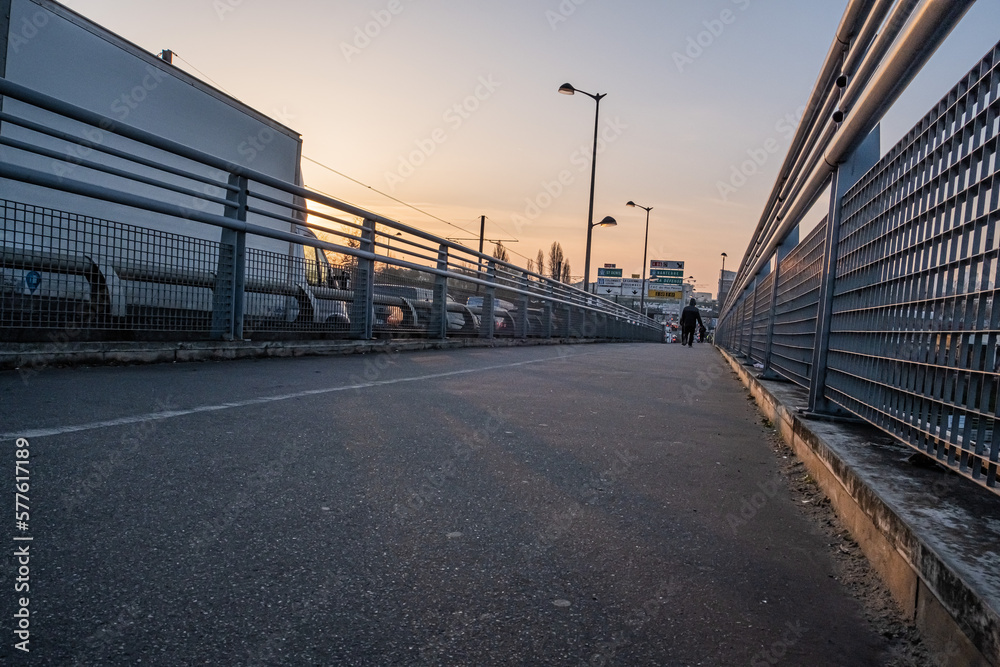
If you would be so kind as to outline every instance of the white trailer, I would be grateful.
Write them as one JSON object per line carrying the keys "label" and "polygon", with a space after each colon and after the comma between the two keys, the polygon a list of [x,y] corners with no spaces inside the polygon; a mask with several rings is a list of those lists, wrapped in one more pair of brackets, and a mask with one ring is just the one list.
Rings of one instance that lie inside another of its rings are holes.
{"label": "white trailer", "polygon": [[[0,75],[8,81],[238,165],[292,184],[301,184],[301,138],[296,132],[59,4],[46,0],[0,0]],[[158,309],[206,314],[212,312],[220,242],[225,240],[226,230],[202,223],[0,177],[0,198],[5,216],[2,271],[5,306],[50,300],[95,304],[95,275],[101,286],[103,305],[114,316]],[[122,191],[196,211],[224,214],[224,204],[89,168],[90,163],[121,169],[218,199],[226,198],[226,175],[211,167],[37,108],[8,96],[0,98],[0,111],[56,130],[50,134],[0,117],[0,161],[64,179]],[[247,317],[291,321],[306,316],[313,322],[347,323],[345,302],[316,296],[335,287],[325,255],[300,245],[250,234],[247,238]],[[281,231],[309,235],[305,227],[250,211],[245,222]],[[299,203],[290,195],[255,183],[254,190],[285,204]],[[150,167],[137,166],[100,149],[121,150],[150,162]],[[258,209],[289,216],[291,211],[280,204],[263,204]],[[152,165],[197,175],[206,182],[166,173]],[[17,148],[17,141],[41,149],[41,155]],[[68,141],[59,132],[85,140],[84,146]]]}

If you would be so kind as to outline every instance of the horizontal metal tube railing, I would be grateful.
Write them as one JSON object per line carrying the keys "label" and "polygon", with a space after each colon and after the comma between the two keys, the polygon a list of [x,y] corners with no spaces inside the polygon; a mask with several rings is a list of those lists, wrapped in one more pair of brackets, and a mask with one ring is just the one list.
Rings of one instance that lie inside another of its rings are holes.
{"label": "horizontal metal tube railing", "polygon": [[[798,150],[793,156],[796,162],[787,171],[797,175],[793,184],[784,177],[779,177],[779,183],[787,196],[775,196],[776,205],[769,204],[737,272],[730,295],[742,290],[760,270],[777,247],[810,209],[828,184],[835,167],[843,162],[861,143],[971,6],[975,0],[923,0],[918,8],[912,9],[910,0],[901,0],[884,38],[876,40],[861,61],[861,74],[848,89],[850,100],[857,99],[849,108],[843,125],[837,128],[831,119],[822,120],[831,128],[828,143],[818,143],[804,159]],[[901,30],[898,25],[902,18],[911,15],[910,22]],[[889,42],[895,31],[900,31],[897,40]],[[773,219],[774,223],[769,226],[767,219]],[[819,92],[814,88],[814,99]]]}
{"label": "horizontal metal tube railing", "polygon": [[[662,336],[662,326],[626,308],[423,231],[270,176],[212,156],[0,79],[1,94],[192,162],[192,168],[210,167],[228,174],[231,182],[217,181],[190,170],[87,140],[5,112],[0,119],[39,134],[66,139],[70,143],[214,188],[230,196],[224,198],[174,182],[169,182],[89,159],[82,159],[29,143],[24,139],[0,138],[0,143],[11,149],[65,162],[75,178],[46,173],[23,165],[0,162],[0,177],[182,220],[334,253],[358,262],[362,261],[432,279],[458,281],[468,289],[502,290],[504,298],[536,300],[572,318],[573,308],[591,318],[611,318],[627,327],[605,335],[655,339]],[[228,274],[204,270],[159,271],[111,263],[115,275],[103,277],[106,281],[164,285],[179,284],[216,293]],[[269,262],[273,269],[258,267],[240,283],[248,293],[301,297],[291,282],[259,276],[261,270],[282,271],[289,261],[310,268],[316,261],[260,255],[259,261]],[[191,198],[190,206],[84,180],[92,172]],[[357,300],[358,292],[310,284],[308,307],[315,309],[315,298],[351,304]],[[331,242],[247,221],[247,217],[260,221],[271,220],[331,235],[345,242]],[[367,222],[356,223],[308,206],[307,202],[356,216]],[[465,305],[448,302],[440,312],[471,316]],[[354,234],[315,224],[310,217],[342,225]],[[413,306],[376,295],[372,304]],[[190,292],[183,303],[204,303],[204,297]],[[206,209],[213,207],[239,213],[222,215]],[[338,280],[344,281],[349,274],[339,269]],[[287,201],[260,188],[289,196]],[[245,185],[235,185],[232,178],[242,178]],[[593,327],[609,326],[593,319]],[[502,316],[509,316],[503,308],[495,309]],[[538,323],[545,313],[532,315]],[[404,257],[391,257],[392,250]]]}

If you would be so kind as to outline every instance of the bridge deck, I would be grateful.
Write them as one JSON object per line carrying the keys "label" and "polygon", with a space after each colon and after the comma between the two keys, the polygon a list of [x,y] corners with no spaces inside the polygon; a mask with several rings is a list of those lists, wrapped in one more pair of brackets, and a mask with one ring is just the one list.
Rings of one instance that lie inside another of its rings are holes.
{"label": "bridge deck", "polygon": [[[31,654],[43,664],[316,664],[612,664],[709,665],[783,662],[814,665],[883,664],[888,645],[862,618],[861,606],[840,587],[825,538],[790,498],[766,430],[745,391],[711,347],[641,344],[544,347],[89,369],[47,369],[23,383],[16,372],[0,373],[5,439],[24,435],[31,444]],[[13,596],[4,595],[6,618]]]}

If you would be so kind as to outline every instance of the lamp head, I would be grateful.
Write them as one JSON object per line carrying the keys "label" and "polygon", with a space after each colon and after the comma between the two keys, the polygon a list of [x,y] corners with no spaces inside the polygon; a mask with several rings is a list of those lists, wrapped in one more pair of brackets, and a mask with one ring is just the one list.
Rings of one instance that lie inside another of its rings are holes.
{"label": "lamp head", "polygon": [[568,95],[574,95],[576,91],[572,85],[568,83],[563,83],[560,87],[558,91],[560,93]]}
{"label": "lamp head", "polygon": [[722,257],[728,257],[727,253],[723,252],[721,254]]}
{"label": "lamp head", "polygon": [[610,216],[607,216],[594,226],[607,227],[617,226],[617,221]]}
{"label": "lamp head", "polygon": [[636,206],[634,202],[633,201],[629,201],[626,205],[628,207],[634,207]]}

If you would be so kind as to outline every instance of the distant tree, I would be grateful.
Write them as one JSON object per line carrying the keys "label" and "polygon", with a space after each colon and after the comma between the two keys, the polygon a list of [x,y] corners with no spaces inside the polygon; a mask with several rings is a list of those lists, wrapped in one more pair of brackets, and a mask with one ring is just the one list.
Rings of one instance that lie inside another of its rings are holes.
{"label": "distant tree", "polygon": [[495,247],[492,256],[497,259],[504,262],[509,262],[509,254],[507,250],[499,240],[495,245]]}
{"label": "distant tree", "polygon": [[552,243],[549,252],[548,262],[549,276],[555,280],[561,280],[563,273],[564,253],[560,243],[556,241]]}
{"label": "distant tree", "polygon": [[535,262],[536,266],[536,272],[541,275],[545,275],[545,260],[543,251],[539,248]]}
{"label": "distant tree", "polygon": [[528,259],[526,268],[528,272],[536,272],[535,268],[535,264],[534,260],[530,259]]}
{"label": "distant tree", "polygon": [[562,271],[561,282],[568,284],[571,282],[570,269],[570,264],[568,260],[564,260],[562,267]]}

